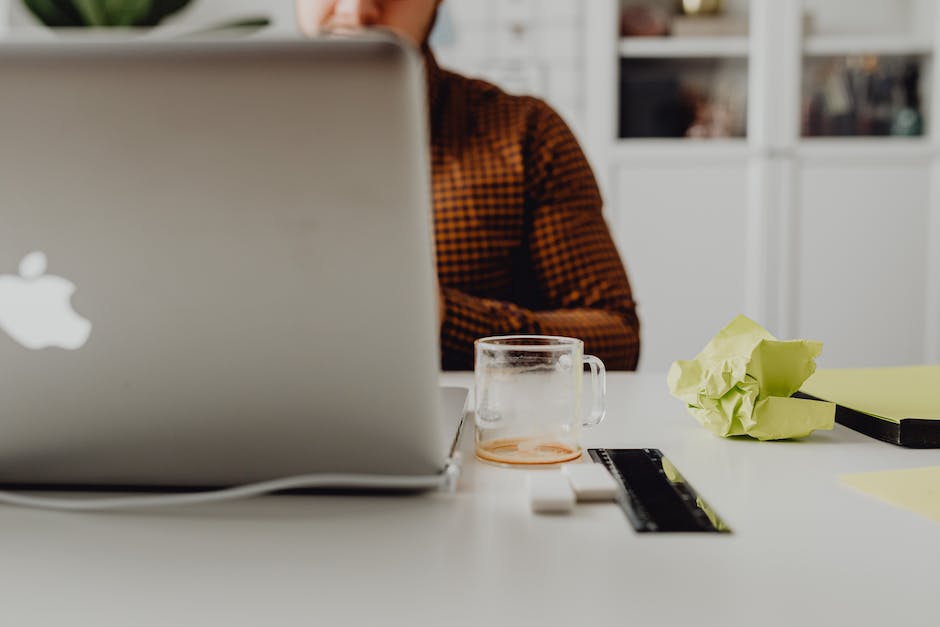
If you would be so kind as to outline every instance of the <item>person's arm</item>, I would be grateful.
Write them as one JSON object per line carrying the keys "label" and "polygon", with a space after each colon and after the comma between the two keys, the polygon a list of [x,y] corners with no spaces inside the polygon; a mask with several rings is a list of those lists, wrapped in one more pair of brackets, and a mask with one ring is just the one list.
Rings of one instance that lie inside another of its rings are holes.
{"label": "person's arm", "polygon": [[586,352],[600,357],[610,369],[636,369],[639,353],[639,325],[627,276],[602,214],[602,201],[589,165],[572,133],[558,115],[542,104],[533,117],[530,144],[526,147],[527,211],[531,213],[531,230],[528,235],[528,253],[540,300],[546,304],[545,310],[534,311],[509,302],[480,298],[446,287],[441,290],[443,310],[441,337],[447,367],[470,367],[473,362],[473,340],[483,336],[519,333],[568,336],[584,339]]}

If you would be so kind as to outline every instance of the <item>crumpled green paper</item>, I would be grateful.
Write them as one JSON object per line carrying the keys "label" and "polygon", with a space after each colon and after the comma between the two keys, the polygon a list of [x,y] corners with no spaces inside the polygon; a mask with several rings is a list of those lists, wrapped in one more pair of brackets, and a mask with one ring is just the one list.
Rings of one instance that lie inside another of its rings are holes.
{"label": "crumpled green paper", "polygon": [[687,403],[688,412],[711,431],[723,437],[746,435],[762,440],[768,440],[805,437],[817,429],[833,429],[835,405],[829,402],[789,398],[815,370],[815,359],[822,351],[822,343],[809,340],[779,341],[760,325],[741,314],[719,332],[693,360],[681,360],[673,363],[668,374],[667,381],[671,394]]}

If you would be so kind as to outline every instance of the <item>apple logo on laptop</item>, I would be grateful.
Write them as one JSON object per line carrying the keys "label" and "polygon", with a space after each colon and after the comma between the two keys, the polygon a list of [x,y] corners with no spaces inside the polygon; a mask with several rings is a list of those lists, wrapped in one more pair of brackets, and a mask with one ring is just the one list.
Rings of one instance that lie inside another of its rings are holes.
{"label": "apple logo on laptop", "polygon": [[28,349],[36,350],[52,347],[73,350],[80,348],[87,342],[92,326],[90,321],[77,314],[72,307],[71,298],[76,286],[65,278],[45,274],[47,263],[46,255],[40,251],[34,251],[24,256],[19,265],[19,275],[0,275],[0,328],[14,340]]}

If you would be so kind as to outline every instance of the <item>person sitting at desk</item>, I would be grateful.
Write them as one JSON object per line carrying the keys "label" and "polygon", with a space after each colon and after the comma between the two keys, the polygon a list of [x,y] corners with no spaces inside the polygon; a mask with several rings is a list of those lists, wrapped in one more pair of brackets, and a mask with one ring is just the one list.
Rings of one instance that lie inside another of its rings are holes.
{"label": "person sitting at desk", "polygon": [[326,30],[353,30],[365,27],[384,27],[420,47],[424,57],[428,86],[437,270],[440,290],[442,368],[447,369],[473,369],[474,340],[483,336],[521,333],[570,336],[584,339],[586,351],[601,358],[609,369],[636,369],[639,353],[639,324],[628,278],[602,214],[602,200],[590,166],[571,131],[558,114],[538,98],[509,95],[493,85],[440,69],[427,43],[441,0],[297,0],[297,15],[303,32],[310,35]]}

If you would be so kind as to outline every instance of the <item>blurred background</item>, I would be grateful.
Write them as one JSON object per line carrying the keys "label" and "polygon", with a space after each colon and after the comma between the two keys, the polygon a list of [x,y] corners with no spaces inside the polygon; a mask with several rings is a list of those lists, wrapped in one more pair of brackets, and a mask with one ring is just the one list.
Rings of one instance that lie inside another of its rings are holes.
{"label": "blurred background", "polygon": [[[940,13],[935,0],[445,0],[431,43],[441,65],[495,82],[511,92],[539,95],[555,107],[572,126],[590,158],[605,198],[607,217],[631,277],[643,327],[641,370],[664,371],[672,360],[692,357],[710,337],[737,313],[746,313],[781,337],[808,337],[825,342],[821,367],[940,363],[940,136],[931,122],[940,111],[931,89],[938,76],[933,54],[940,41]],[[294,36],[293,0],[194,0],[159,26],[172,33],[198,30],[231,21],[267,19],[267,34]],[[55,37],[16,0],[0,0],[0,37]]]}

